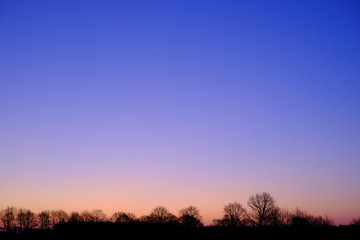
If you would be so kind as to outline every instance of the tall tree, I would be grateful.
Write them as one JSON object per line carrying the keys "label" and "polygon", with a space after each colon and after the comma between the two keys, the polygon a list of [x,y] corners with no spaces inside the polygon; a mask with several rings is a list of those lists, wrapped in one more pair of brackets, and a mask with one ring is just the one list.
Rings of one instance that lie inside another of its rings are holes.
{"label": "tall tree", "polygon": [[83,220],[82,215],[78,212],[77,211],[73,211],[72,213],[71,211],[68,222],[75,223],[84,221]]}
{"label": "tall tree", "polygon": [[153,209],[149,216],[149,221],[153,222],[154,223],[172,223],[176,222],[177,219],[176,216],[169,212],[165,207],[159,206]]}
{"label": "tall tree", "polygon": [[25,213],[25,224],[24,229],[27,230],[35,227],[36,225],[37,227],[36,217],[35,213],[34,213],[30,210],[26,210]]}
{"label": "tall tree", "polygon": [[93,216],[91,212],[87,210],[85,210],[81,212],[81,217],[82,221],[87,222],[93,222],[94,220]]}
{"label": "tall tree", "polygon": [[35,213],[31,212],[29,209],[21,208],[17,211],[16,218],[18,226],[18,230],[21,231],[27,230],[32,228],[36,226],[36,218]]}
{"label": "tall tree", "polygon": [[195,207],[193,206],[189,206],[189,207],[182,209],[179,212],[179,220],[182,225],[186,227],[197,227],[202,226],[201,218],[199,210]]}
{"label": "tall tree", "polygon": [[17,212],[16,208],[14,207],[7,207],[6,209],[2,210],[0,215],[1,221],[3,224],[5,230],[9,232],[15,229],[16,212]]}
{"label": "tall tree", "polygon": [[41,230],[48,229],[50,228],[51,221],[50,218],[50,211],[46,210],[44,211],[43,211],[38,214],[39,226]]}
{"label": "tall tree", "polygon": [[230,203],[224,207],[223,211],[224,211],[223,221],[225,226],[242,226],[246,224],[247,218],[247,212],[245,208],[241,204],[237,202],[232,202],[234,203]]}
{"label": "tall tree", "polygon": [[252,220],[255,225],[260,226],[271,225],[275,224],[279,222],[279,218],[280,210],[276,205],[275,199],[268,193],[266,192],[262,192],[264,193],[258,193],[250,197],[247,203],[250,208],[252,211],[250,215]]}
{"label": "tall tree", "polygon": [[106,215],[102,210],[98,209],[95,209],[91,211],[91,215],[92,215],[94,223],[95,222],[105,222],[107,220],[107,216]]}
{"label": "tall tree", "polygon": [[53,227],[61,222],[65,222],[67,221],[69,217],[68,213],[67,213],[63,210],[52,210],[50,213],[51,224],[52,226]]}

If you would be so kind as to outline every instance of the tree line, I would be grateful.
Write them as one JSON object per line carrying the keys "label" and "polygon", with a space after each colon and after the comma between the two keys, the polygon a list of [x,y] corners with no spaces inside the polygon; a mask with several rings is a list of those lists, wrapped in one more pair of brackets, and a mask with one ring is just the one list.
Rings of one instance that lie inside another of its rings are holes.
{"label": "tree line", "polygon": [[[97,209],[90,211],[86,210],[81,212],[74,211],[69,213],[63,210],[46,210],[36,214],[28,209],[22,208],[8,207],[0,211],[1,230],[8,232],[19,232],[28,231],[32,229],[49,230],[60,224],[69,223],[108,223],[131,224],[140,223],[149,224],[182,226],[186,228],[194,228],[203,227],[202,217],[197,207],[191,206],[181,209],[177,216],[169,212],[164,206],[158,206],[153,209],[149,215],[137,218],[133,213],[121,212],[115,212],[109,217],[101,210]],[[224,206],[222,218],[213,220],[212,226],[217,227],[252,227],[275,226],[311,226],[316,227],[333,226],[333,221],[327,217],[318,216],[314,216],[298,209],[292,212],[284,210],[277,206],[275,199],[268,192],[263,192],[250,196],[247,202],[247,208],[238,202],[229,203]],[[352,220],[351,225],[360,225],[360,218]]]}

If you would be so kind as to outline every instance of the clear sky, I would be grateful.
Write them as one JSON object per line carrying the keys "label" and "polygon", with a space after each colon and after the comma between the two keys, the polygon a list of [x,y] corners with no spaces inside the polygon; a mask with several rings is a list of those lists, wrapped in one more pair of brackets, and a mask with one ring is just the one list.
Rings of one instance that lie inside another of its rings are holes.
{"label": "clear sky", "polygon": [[236,200],[245,205],[249,195],[266,190],[273,195],[280,207],[292,210],[298,207],[316,215],[327,215],[339,223],[347,224],[353,218],[360,216],[360,3],[356,1],[79,1],[4,1],[0,2],[0,209],[7,206],[24,207],[37,211],[45,209],[63,209],[68,211],[99,208],[110,214],[118,210],[134,212],[138,216],[148,214],[156,205],[163,205],[176,214],[179,209],[193,204],[199,208],[206,224],[221,216],[223,205]]}

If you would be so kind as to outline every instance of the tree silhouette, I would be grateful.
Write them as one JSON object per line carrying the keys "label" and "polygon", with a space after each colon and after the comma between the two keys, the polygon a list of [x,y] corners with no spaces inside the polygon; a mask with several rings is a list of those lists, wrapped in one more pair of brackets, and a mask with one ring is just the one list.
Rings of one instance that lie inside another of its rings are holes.
{"label": "tree silhouette", "polygon": [[18,227],[18,230],[21,231],[27,230],[32,228],[36,226],[36,217],[34,213],[27,209],[21,208],[17,211],[16,218],[17,223]]}
{"label": "tree silhouette", "polygon": [[136,216],[132,213],[119,212],[115,212],[112,216],[111,219],[113,222],[122,223],[128,223],[135,222],[136,218]]}
{"label": "tree silhouette", "polygon": [[223,221],[225,226],[242,226],[246,224],[247,218],[247,212],[245,208],[239,203],[237,202],[232,202],[234,203],[230,203],[224,207],[223,212],[224,210],[224,214]]}
{"label": "tree silhouette", "polygon": [[[0,211],[1,226],[0,231],[0,239],[100,239],[116,238],[133,239],[231,239],[235,237],[261,239],[268,235],[283,239],[294,236],[304,238],[310,236],[330,238],[346,239],[359,233],[359,226],[334,226],[331,220],[326,217],[311,215],[300,209],[293,211],[281,210],[276,206],[275,201],[267,192],[251,196],[248,202],[251,212],[248,213],[242,204],[235,202],[224,205],[222,218],[214,220],[215,226],[209,226],[203,227],[199,210],[193,206],[181,209],[177,218],[164,207],[155,207],[148,216],[144,216],[137,220],[133,213],[115,212],[111,218],[111,222],[106,220],[106,215],[100,210],[77,212],[73,212],[69,215],[62,210],[43,211],[36,215],[28,209],[9,207]],[[277,224],[276,228],[259,228],[256,226],[268,226]],[[356,219],[349,225],[360,225],[360,219]],[[25,231],[35,227],[39,228],[32,231]]]}
{"label": "tree silhouette", "polygon": [[85,210],[81,212],[81,221],[86,222],[91,222],[93,221],[93,217],[90,211],[86,210]]}
{"label": "tree silhouette", "polygon": [[165,207],[159,206],[153,209],[149,216],[149,221],[153,223],[158,223],[167,224],[176,222],[177,220],[176,216],[169,212]]}
{"label": "tree silhouette", "polygon": [[280,209],[276,206],[274,198],[268,193],[267,192],[260,193],[258,193],[250,197],[247,203],[250,208],[252,211],[250,215],[251,219],[254,224],[258,226],[273,225],[278,223],[279,221]]}
{"label": "tree silhouette", "polygon": [[223,210],[224,214],[223,218],[221,219],[216,219],[213,221],[216,226],[237,227],[246,225],[248,222],[248,215],[246,210],[241,204],[237,202],[236,202],[231,203],[227,204],[229,205],[225,205]]}
{"label": "tree silhouette", "polygon": [[107,216],[106,215],[102,210],[98,209],[95,209],[91,211],[91,214],[93,218],[93,222],[105,222],[107,220]]}
{"label": "tree silhouette", "polygon": [[202,226],[201,218],[199,210],[195,207],[193,206],[189,206],[189,207],[182,209],[179,212],[179,220],[182,225],[186,227],[198,227]]}
{"label": "tree silhouette", "polygon": [[16,214],[16,208],[14,207],[7,207],[6,209],[2,210],[0,216],[1,214],[1,221],[3,224],[5,230],[9,232],[13,230],[14,230],[15,226]]}
{"label": "tree silhouette", "polygon": [[30,210],[26,210],[25,213],[25,230],[27,230],[33,228],[37,225],[36,221],[36,217],[35,213],[34,213]]}
{"label": "tree silhouette", "polygon": [[61,222],[64,222],[68,220],[69,216],[64,210],[53,210],[50,212],[51,224],[53,226],[54,226]]}
{"label": "tree silhouette", "polygon": [[16,218],[18,225],[18,229],[19,231],[23,231],[25,228],[25,217],[26,217],[25,215],[26,209],[21,208],[17,211]]}
{"label": "tree silhouette", "polygon": [[46,210],[47,211],[43,211],[38,214],[39,223],[40,229],[44,230],[45,229],[49,229],[50,227],[51,222],[50,217],[50,211]]}
{"label": "tree silhouette", "polygon": [[107,217],[103,212],[102,210],[96,209],[90,212],[87,210],[82,211],[81,215],[82,221],[87,222],[102,222],[106,221]]}
{"label": "tree silhouette", "polygon": [[68,221],[72,223],[75,223],[83,221],[83,219],[80,213],[76,211],[74,211],[70,213],[69,219]]}

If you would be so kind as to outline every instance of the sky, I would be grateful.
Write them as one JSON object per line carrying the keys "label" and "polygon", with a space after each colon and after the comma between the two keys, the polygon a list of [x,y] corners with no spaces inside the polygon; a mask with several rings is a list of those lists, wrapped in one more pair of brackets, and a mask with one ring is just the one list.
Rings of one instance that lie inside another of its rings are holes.
{"label": "sky", "polygon": [[225,204],[236,200],[244,205],[252,194],[267,191],[274,197],[281,208],[292,210],[299,208],[315,215],[329,216],[338,224],[348,224],[351,219],[360,217],[360,7],[359,1],[137,1],[4,1],[0,2],[0,209],[10,206],[25,207],[37,212],[46,209],[63,209],[67,211],[101,209],[109,215],[116,211],[134,212],[138,217],[148,214],[156,206],[164,206],[176,215],[181,208],[193,205],[198,207],[206,224],[221,216]]}

